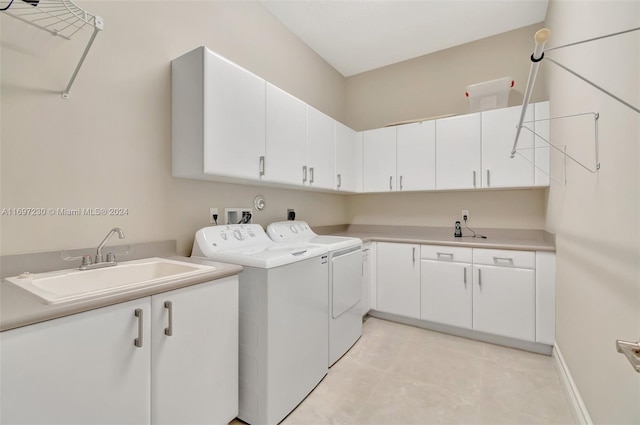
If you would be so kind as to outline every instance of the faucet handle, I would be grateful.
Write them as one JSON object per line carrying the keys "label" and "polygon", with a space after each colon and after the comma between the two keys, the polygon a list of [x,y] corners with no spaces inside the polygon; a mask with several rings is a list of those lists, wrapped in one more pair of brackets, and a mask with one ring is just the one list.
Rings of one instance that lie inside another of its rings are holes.
{"label": "faucet handle", "polygon": [[114,263],[116,261],[114,253],[110,252],[108,254],[107,252],[106,262],[110,263]]}

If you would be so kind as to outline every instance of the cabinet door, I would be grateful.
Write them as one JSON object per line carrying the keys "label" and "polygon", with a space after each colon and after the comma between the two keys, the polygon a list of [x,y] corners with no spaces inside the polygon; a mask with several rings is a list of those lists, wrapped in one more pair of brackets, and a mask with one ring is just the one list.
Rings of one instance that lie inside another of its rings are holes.
{"label": "cabinet door", "polygon": [[[534,185],[534,161],[535,153],[533,147],[533,132],[523,128],[520,134],[518,144],[518,153],[511,159],[510,154],[514,141],[521,112],[522,106],[511,107],[482,112],[482,187],[526,187]],[[534,115],[534,106],[527,109],[524,121],[533,121]],[[533,122],[523,125],[533,130]]]}
{"label": "cabinet door", "polygon": [[436,189],[464,189],[482,187],[481,164],[481,113],[475,113],[462,116],[436,120]]}
{"label": "cabinet door", "polygon": [[551,147],[547,141],[550,141],[549,126],[550,111],[549,100],[532,105],[535,111],[534,115],[536,121],[534,127],[537,136],[535,136],[535,186],[549,186],[550,182],[550,161]]}
{"label": "cabinet door", "polygon": [[397,127],[397,177],[398,181],[396,186],[398,191],[435,190],[435,121],[427,121],[425,122],[402,125]]}
{"label": "cabinet door", "polygon": [[152,296],[152,383],[151,388],[152,424],[227,423],[238,415],[238,285],[237,276],[223,279]]}
{"label": "cabinet door", "polygon": [[370,130],[363,132],[363,192],[385,192],[394,191],[396,186],[396,127],[386,127],[384,128]]}
{"label": "cabinet door", "polygon": [[375,306],[378,311],[385,312],[407,317],[420,318],[420,249],[419,245],[388,243],[377,243],[376,249],[377,251],[376,264],[377,269],[376,292],[377,301]]}
{"label": "cabinet door", "polygon": [[330,117],[307,105],[307,153],[306,164],[308,168],[308,178],[307,183],[309,186],[328,189],[332,189],[334,180],[334,142],[335,132],[334,125],[335,121]]}
{"label": "cabinet door", "polygon": [[472,276],[470,264],[428,260],[421,260],[421,319],[459,327],[472,329]]}
{"label": "cabinet door", "polygon": [[267,82],[266,99],[266,144],[265,179],[272,182],[302,185],[308,183],[309,175],[306,163],[306,105],[300,100]]}
{"label": "cabinet door", "polygon": [[484,332],[530,341],[535,341],[535,270],[488,266],[474,266],[473,303],[473,329]]}
{"label": "cabinet door", "polygon": [[172,174],[177,177],[209,179],[213,176],[222,176],[246,179],[259,179],[261,158],[265,151],[265,81],[204,47],[200,47],[172,61]]}
{"label": "cabinet door", "polygon": [[[150,424],[150,396],[149,392],[150,372],[150,300],[146,298],[48,321],[0,333],[2,378],[1,385],[1,422],[7,424]],[[134,340],[141,336],[141,347],[134,346]],[[134,312],[139,309],[143,317],[136,317]],[[139,324],[143,327],[139,335]]]}
{"label": "cabinet door", "polygon": [[368,313],[371,308],[371,304],[370,300],[371,296],[371,291],[370,287],[371,283],[371,267],[372,261],[371,244],[367,243],[363,244],[362,255],[363,259],[362,264],[362,294],[361,299],[362,315],[363,317]]}
{"label": "cabinet door", "polygon": [[339,191],[356,192],[357,188],[358,172],[361,176],[361,163],[358,167],[358,161],[361,161],[361,156],[358,156],[356,132],[341,123],[335,122],[335,169],[334,188]]}

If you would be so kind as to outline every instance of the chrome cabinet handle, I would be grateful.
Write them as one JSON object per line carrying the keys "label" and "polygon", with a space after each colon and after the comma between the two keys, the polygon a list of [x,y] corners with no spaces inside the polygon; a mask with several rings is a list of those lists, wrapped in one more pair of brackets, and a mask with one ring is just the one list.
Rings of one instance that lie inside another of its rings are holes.
{"label": "chrome cabinet handle", "polygon": [[310,183],[314,183],[314,168],[312,167],[311,166],[309,170],[310,174]]}
{"label": "chrome cabinet handle", "polygon": [[476,185],[476,171],[473,171],[473,186],[475,189]]}
{"label": "chrome cabinet handle", "polygon": [[478,269],[478,282],[480,288],[482,284],[481,272],[481,269]]}
{"label": "chrome cabinet handle", "polygon": [[464,274],[463,281],[464,279],[465,289],[467,285],[467,269],[468,268],[464,267]]}
{"label": "chrome cabinet handle", "polygon": [[404,189],[403,188],[403,176],[400,176],[399,185],[400,183],[400,190]]}
{"label": "chrome cabinet handle", "polygon": [[390,190],[393,190],[392,181],[392,176],[390,176],[389,184]]}
{"label": "chrome cabinet handle", "polygon": [[303,166],[302,168],[303,170],[303,183],[307,181],[307,166]]}
{"label": "chrome cabinet handle", "polygon": [[170,336],[174,335],[173,334],[173,313],[172,302],[170,301],[166,301],[164,302],[164,306],[168,311],[168,326],[164,330],[165,335]]}
{"label": "chrome cabinet handle", "polygon": [[138,308],[139,309],[135,309],[134,314],[138,319],[138,337],[134,339],[134,345],[137,347],[142,347],[143,345],[143,310]]}
{"label": "chrome cabinet handle", "polygon": [[264,177],[265,173],[265,156],[260,156],[259,159],[259,175],[260,177]]}
{"label": "chrome cabinet handle", "polygon": [[341,174],[337,174],[337,178],[338,182],[337,187],[340,188],[341,188]]}
{"label": "chrome cabinet handle", "polygon": [[438,259],[445,257],[449,257],[452,261],[455,255],[452,253],[437,252],[437,255]]}
{"label": "chrome cabinet handle", "polygon": [[414,246],[412,249],[412,259],[414,265],[415,263],[415,257],[416,249]]}
{"label": "chrome cabinet handle", "polygon": [[498,265],[499,262],[501,261],[509,263],[510,265],[514,265],[514,261],[513,258],[503,257],[495,257],[494,255],[493,259],[495,264]]}
{"label": "chrome cabinet handle", "polygon": [[487,187],[490,187],[490,171],[491,170],[487,169]]}

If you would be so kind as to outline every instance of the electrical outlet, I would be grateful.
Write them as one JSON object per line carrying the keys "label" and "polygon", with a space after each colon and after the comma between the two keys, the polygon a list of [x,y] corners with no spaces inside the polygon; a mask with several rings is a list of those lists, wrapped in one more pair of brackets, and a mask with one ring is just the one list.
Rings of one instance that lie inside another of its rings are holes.
{"label": "electrical outlet", "polygon": [[470,219],[469,212],[469,210],[462,210],[461,217],[462,215],[462,220],[465,221]]}
{"label": "electrical outlet", "polygon": [[[217,219],[219,219],[218,212],[218,208],[210,208],[209,220],[210,224],[217,224]],[[214,216],[215,214],[215,218],[214,220]]]}

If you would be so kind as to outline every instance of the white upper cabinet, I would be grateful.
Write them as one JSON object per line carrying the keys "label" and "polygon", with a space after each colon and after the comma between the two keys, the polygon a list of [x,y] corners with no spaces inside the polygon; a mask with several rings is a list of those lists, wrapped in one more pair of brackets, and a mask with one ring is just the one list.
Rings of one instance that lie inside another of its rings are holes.
{"label": "white upper cabinet", "polygon": [[272,182],[301,185],[308,184],[309,172],[306,164],[307,110],[305,103],[293,96],[271,84],[267,82],[266,97],[266,141],[265,180]]}
{"label": "white upper cabinet", "polygon": [[363,192],[385,192],[394,191],[396,187],[396,127],[386,127],[378,129],[363,131]]}
{"label": "white upper cabinet", "polygon": [[314,187],[328,189],[334,189],[334,148],[335,128],[336,122],[330,117],[314,108],[307,106],[307,152],[305,165],[307,166],[308,178],[305,184]]}
{"label": "white upper cabinet", "polygon": [[334,187],[337,191],[354,192],[359,191],[358,184],[362,178],[362,155],[361,150],[358,145],[362,144],[360,134],[339,122],[335,122],[335,164]]}
{"label": "white upper cabinet", "polygon": [[[534,139],[532,131],[523,128],[520,134],[518,144],[518,152],[512,159],[510,154],[515,138],[518,123],[522,109],[522,105],[482,112],[482,187],[486,188],[499,187],[529,187],[534,185]],[[528,108],[523,121],[534,121],[534,106]],[[523,125],[533,129],[533,123]]]}
{"label": "white upper cabinet", "polygon": [[397,127],[397,182],[396,187],[398,191],[435,190],[435,172],[436,174],[435,153],[436,138],[435,131],[435,121],[427,121],[403,125]]}
{"label": "white upper cabinet", "polygon": [[436,189],[467,189],[478,188],[482,186],[481,165],[481,113],[476,113],[436,120]]}
{"label": "white upper cabinet", "polygon": [[550,182],[550,156],[551,150],[550,145],[545,141],[549,141],[549,123],[548,118],[550,118],[549,101],[545,101],[530,106],[534,106],[535,110],[535,121],[534,129],[537,136],[535,136],[535,186],[549,186]]}
{"label": "white upper cabinet", "polygon": [[206,179],[227,178],[259,180],[261,173],[262,159],[265,154],[265,81],[204,47],[200,47],[172,61],[172,172],[175,177]]}

